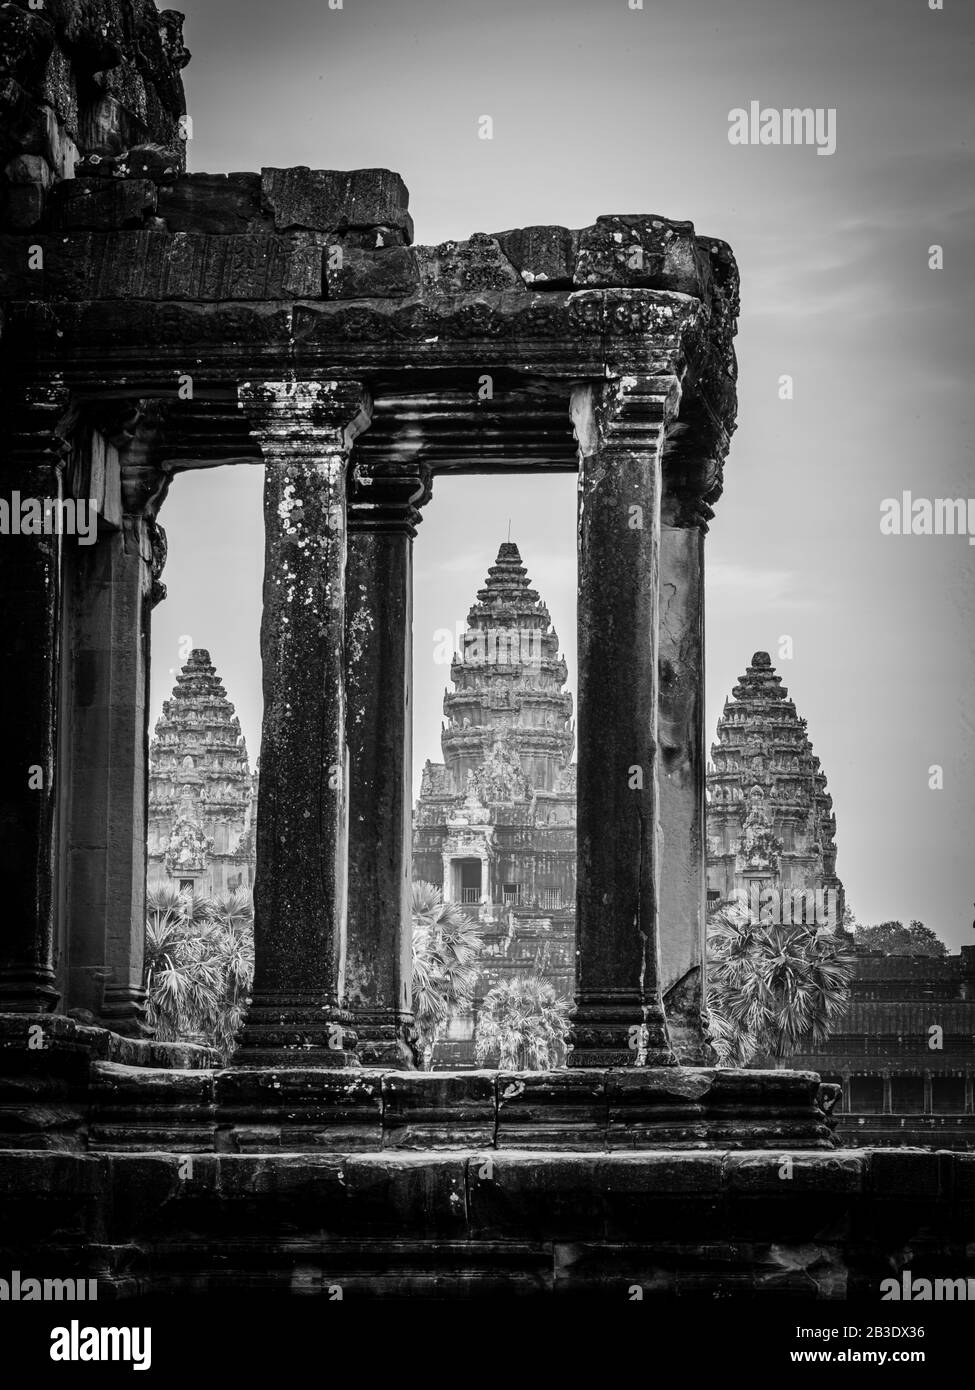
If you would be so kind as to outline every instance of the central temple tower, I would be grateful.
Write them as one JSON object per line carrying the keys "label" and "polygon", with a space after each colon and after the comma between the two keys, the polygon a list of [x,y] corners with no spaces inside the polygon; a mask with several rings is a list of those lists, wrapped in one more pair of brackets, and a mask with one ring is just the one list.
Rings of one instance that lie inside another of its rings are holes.
{"label": "central temple tower", "polygon": [[455,793],[466,793],[468,774],[478,775],[500,746],[510,760],[517,759],[527,783],[537,791],[554,792],[573,751],[572,697],[564,691],[568,671],[546,605],[530,584],[516,543],[503,543],[469,614],[461,652],[456,654],[450,669],[455,692],[445,694],[444,711],[447,718],[441,741],[445,767]]}
{"label": "central temple tower", "polygon": [[[568,998],[572,991],[576,885],[576,792],[572,697],[564,689],[568,675],[548,608],[530,584],[516,544],[503,543],[468,616],[468,625],[450,667],[454,690],[444,693],[443,763],[426,762],[414,819],[413,877],[442,887],[445,900],[458,902],[481,923],[486,943],[484,971],[474,1011],[491,985],[508,972],[540,971]],[[470,1061],[474,1018],[461,1019],[447,1040],[452,1062]]]}

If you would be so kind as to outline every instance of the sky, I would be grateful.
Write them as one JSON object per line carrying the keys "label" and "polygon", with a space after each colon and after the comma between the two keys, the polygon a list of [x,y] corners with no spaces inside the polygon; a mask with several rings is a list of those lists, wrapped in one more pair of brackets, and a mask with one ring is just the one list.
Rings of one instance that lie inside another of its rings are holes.
{"label": "sky", "polygon": [[[975,497],[973,365],[975,200],[970,92],[975,15],[958,0],[932,11],[928,0],[644,0],[442,0],[276,0],[182,0],[192,62],[184,74],[193,129],[190,169],[221,172],[303,164],[319,168],[391,167],[406,179],[419,244],[545,222],[584,227],[601,214],[639,212],[693,220],[698,232],[728,240],[740,263],[739,418],[707,547],[708,741],[725,699],[755,650],[768,650],[802,716],[828,779],[837,819],[838,870],[859,921],[921,918],[955,948],[973,942],[975,791],[975,547],[963,536],[881,534],[884,499]],[[415,767],[437,758],[446,667],[433,661],[436,631],[463,619],[508,529],[551,612],[575,683],[575,478],[439,478],[415,545]],[[169,597],[153,617],[153,719],[189,645],[209,647],[256,754],[260,722],[261,467],[179,476],[160,517],[170,536]],[[820,156],[814,146],[729,143],[729,113],[757,101],[763,107],[835,110],[835,153]],[[493,140],[478,139],[480,116],[493,116]],[[943,247],[943,268],[928,267],[932,245]]]}

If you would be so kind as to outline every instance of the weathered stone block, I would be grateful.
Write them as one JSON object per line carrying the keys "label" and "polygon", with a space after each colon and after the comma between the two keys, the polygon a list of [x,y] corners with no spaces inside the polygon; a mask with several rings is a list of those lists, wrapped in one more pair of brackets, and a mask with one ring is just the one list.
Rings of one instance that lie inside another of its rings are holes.
{"label": "weathered stone block", "polygon": [[468,1164],[468,1195],[471,1231],[480,1237],[506,1237],[514,1233],[539,1239],[592,1238],[602,1234],[605,1223],[605,1190],[597,1178],[599,1159],[594,1155],[531,1154],[531,1159],[499,1153],[471,1158]]}
{"label": "weathered stone block", "polygon": [[131,178],[147,178],[160,185],[171,184],[181,176],[185,159],[183,151],[180,147],[155,143],[142,143],[115,155],[105,155],[97,153],[87,153],[79,159],[76,170],[78,177],[107,180]]}
{"label": "weathered stone block", "polygon": [[156,185],[144,179],[109,181],[94,179],[63,180],[53,191],[51,197],[52,230],[70,232],[86,230],[101,231],[139,227],[156,209]]}
{"label": "weathered stone block", "polygon": [[409,244],[410,239],[402,228],[383,226],[377,226],[361,229],[351,228],[334,235],[334,241],[342,246],[365,250],[376,251],[391,247],[399,247]]}
{"label": "weathered stone block", "polygon": [[36,77],[44,67],[54,46],[54,32],[45,15],[37,11],[26,10],[10,4],[4,4],[0,9],[0,76],[13,76],[22,81]]}
{"label": "weathered stone block", "polygon": [[125,49],[126,14],[121,0],[54,0],[52,7],[59,35],[79,68],[93,73],[111,70],[121,63]]}
{"label": "weathered stone block", "polygon": [[664,289],[706,298],[709,280],[709,262],[699,248],[692,223],[672,221],[652,216],[622,215],[600,217],[594,226],[583,230],[579,236],[579,249],[573,278],[576,286],[610,286]]}
{"label": "weathered stone block", "polygon": [[336,246],[327,248],[325,256],[327,295],[328,299],[399,298],[416,292],[419,285],[419,272],[413,252],[405,247],[394,247],[374,252],[347,247]]}
{"label": "weathered stone block", "polygon": [[11,231],[31,231],[42,223],[45,214],[46,194],[44,188],[38,184],[24,184],[5,188],[2,193],[2,213],[0,221],[5,228]]}
{"label": "weathered stone block", "polygon": [[725,1187],[721,1152],[691,1153],[644,1152],[639,1154],[617,1154],[601,1160],[596,1172],[596,1181],[605,1193],[606,1232],[608,1239],[681,1239],[685,1241],[714,1240],[723,1229],[722,1213]]}
{"label": "weathered stone block", "polygon": [[343,1176],[349,1202],[349,1223],[377,1231],[411,1233],[423,1232],[440,1239],[464,1236],[467,1229],[467,1206],[466,1157],[439,1154],[384,1154],[352,1155],[343,1164]]}
{"label": "weathered stone block", "polygon": [[[12,236],[0,236],[0,298],[19,299],[43,298],[45,293],[45,269],[38,262],[38,257],[29,238]],[[14,203],[13,212],[29,215],[32,204],[25,208]],[[43,249],[43,240],[39,239],[36,245]],[[34,190],[27,189],[28,194]]]}
{"label": "weathered stone block", "polygon": [[384,1148],[461,1147],[493,1145],[496,1125],[496,1082],[494,1073],[472,1071],[460,1073],[390,1073],[383,1076],[384,1121]]}
{"label": "weathered stone block", "polygon": [[219,1125],[230,1130],[230,1146],[246,1152],[268,1142],[276,1149],[379,1150],[382,1142],[382,1074],[369,1072],[351,1073],[318,1068],[287,1067],[280,1070],[242,1067],[216,1073],[215,1086]]}
{"label": "weathered stone block", "polygon": [[47,189],[53,183],[53,175],[49,162],[40,154],[24,154],[17,156],[8,163],[4,172],[10,183],[16,186],[35,184]]}
{"label": "weathered stone block", "polygon": [[888,1198],[907,1198],[936,1197],[949,1194],[954,1155],[944,1152],[892,1148],[871,1150],[869,1166],[869,1184],[874,1192]]}
{"label": "weathered stone block", "polygon": [[166,223],[171,232],[191,232],[213,234],[234,234],[258,229],[262,221],[261,204],[261,179],[259,175],[247,173],[217,174],[198,173],[182,175],[159,189],[158,214]]}
{"label": "weathered stone block", "polygon": [[350,171],[314,170],[302,166],[288,169],[266,168],[262,170],[262,192],[265,205],[273,214],[276,228],[281,231],[294,228],[327,231],[356,227],[396,227],[408,232],[408,240],[412,240],[412,224],[408,211],[408,190],[399,174],[383,169],[367,169]]}
{"label": "weathered stone block", "polygon": [[447,242],[435,247],[415,247],[422,287],[426,292],[447,295],[524,289],[523,281],[501,249],[495,237],[478,234],[463,242]]}
{"label": "weathered stone block", "polygon": [[584,1071],[551,1073],[517,1074],[501,1073],[498,1078],[498,1119],[497,1144],[499,1148],[540,1148],[563,1149],[596,1147],[606,1139],[607,1107],[604,1074]]}
{"label": "weathered stone block", "polygon": [[772,1151],[762,1154],[731,1153],[724,1156],[723,1168],[730,1190],[734,1193],[765,1196],[788,1197],[796,1193],[825,1192],[834,1194],[859,1193],[864,1190],[868,1165],[866,1156],[847,1152],[840,1153],[790,1152],[786,1146],[779,1155]]}
{"label": "weathered stone block", "polygon": [[533,226],[499,233],[496,238],[501,249],[527,285],[540,289],[571,288],[578,249],[579,233],[559,226]]}
{"label": "weathered stone block", "polygon": [[44,242],[49,294],[66,299],[242,300],[320,298],[322,293],[322,248],[308,234],[289,237],[252,235],[212,236],[151,230],[50,238]]}
{"label": "weathered stone block", "polygon": [[115,161],[115,177],[146,178],[157,184],[167,184],[179,177],[185,166],[185,151],[180,145],[153,143],[134,145]]}

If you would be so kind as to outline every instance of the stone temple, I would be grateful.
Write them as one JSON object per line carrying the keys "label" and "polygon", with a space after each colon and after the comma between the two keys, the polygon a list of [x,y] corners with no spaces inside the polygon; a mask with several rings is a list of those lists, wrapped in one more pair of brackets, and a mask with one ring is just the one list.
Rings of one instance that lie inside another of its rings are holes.
{"label": "stone temple", "polygon": [[171,698],[165,702],[149,752],[148,887],[168,884],[203,897],[227,895],[236,889],[252,889],[256,862],[256,833],[257,776],[250,771],[246,746],[236,714],[206,650],[194,650],[179,675]]}
{"label": "stone temple", "polygon": [[[723,708],[707,774],[708,898],[713,904],[735,899],[744,906],[755,904],[770,917],[773,909],[777,920],[812,922],[835,930],[843,925],[844,889],[836,874],[836,822],[819,759],[813,752],[805,720],[799,716],[766,652],[757,652]],[[771,890],[778,898],[763,901],[762,895]]]}
{"label": "stone temple", "polygon": [[[0,5],[4,70],[0,244],[2,496],[9,525],[0,536],[2,627],[0,846],[7,895],[0,944],[0,1231],[8,1269],[98,1278],[100,1294],[343,1288],[347,1297],[531,1295],[782,1294],[877,1298],[878,1279],[913,1256],[946,1277],[970,1273],[975,1245],[975,1159],[964,1153],[836,1148],[831,1113],[839,1092],[812,1071],[733,1071],[707,1065],[701,1009],[707,854],[703,700],[703,549],[735,423],[738,268],[725,242],[652,212],[602,214],[586,227],[534,226],[415,246],[405,183],[393,171],[280,168],[230,175],[186,174],[181,17],[146,0],[86,0],[86,4]],[[440,474],[578,473],[577,932],[570,1066],[554,1072],[411,1071],[411,649],[413,536]],[[149,721],[146,694],[153,606],[163,597],[165,495],[192,468],[265,466],[264,699],[256,854],[254,997],[232,1066],[196,1046],[161,1043],[146,1035],[144,958]],[[76,533],[78,509],[98,503],[95,543]]]}
{"label": "stone temple", "polygon": [[413,875],[443,888],[445,900],[457,902],[483,926],[485,943],[482,975],[472,1017],[459,1019],[437,1051],[458,1063],[472,1061],[471,1039],[481,998],[505,974],[538,971],[566,998],[572,994],[576,887],[576,767],[570,762],[575,739],[571,696],[564,689],[569,674],[546,605],[530,584],[517,546],[504,542],[469,615],[468,626],[449,672],[455,689],[444,697],[443,763],[426,762],[413,824]]}

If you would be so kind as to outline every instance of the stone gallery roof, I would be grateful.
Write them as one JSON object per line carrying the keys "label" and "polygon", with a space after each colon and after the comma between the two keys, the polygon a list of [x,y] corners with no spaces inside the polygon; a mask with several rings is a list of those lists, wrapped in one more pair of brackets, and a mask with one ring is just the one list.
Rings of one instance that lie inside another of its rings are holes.
{"label": "stone gallery roof", "polygon": [[[362,466],[415,464],[420,439],[425,467],[576,467],[578,446],[566,418],[568,393],[578,381],[641,378],[647,410],[671,408],[679,382],[683,431],[667,457],[672,475],[684,468],[685,439],[694,438],[693,461],[711,457],[715,473],[706,502],[721,494],[721,465],[734,424],[736,367],[732,343],[738,309],[738,273],[727,244],[696,233],[693,224],[646,212],[598,216],[588,227],[532,226],[428,246],[415,246],[406,185],[386,168],[339,171],[273,167],[231,174],[185,173],[188,127],[180,71],[187,61],[178,13],[157,11],[150,0],[86,0],[86,4],[50,3],[39,12],[11,4],[0,7],[0,155],[0,300],[8,304],[2,356],[18,393],[56,372],[59,387],[86,401],[107,391],[166,404],[160,463],[169,470],[260,459],[260,447],[238,405],[238,385],[286,376],[366,381],[373,399],[372,422],[357,447]],[[494,378],[494,396],[472,408],[471,381],[485,371]],[[195,362],[192,400],[181,378]]]}

